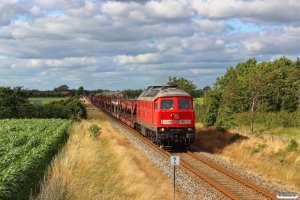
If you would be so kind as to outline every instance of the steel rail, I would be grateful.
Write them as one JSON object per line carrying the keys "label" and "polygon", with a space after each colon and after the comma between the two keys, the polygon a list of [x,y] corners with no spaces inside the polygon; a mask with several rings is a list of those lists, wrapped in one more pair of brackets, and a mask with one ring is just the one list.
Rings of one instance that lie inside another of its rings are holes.
{"label": "steel rail", "polygon": [[187,151],[187,154],[202,162],[219,171],[242,183],[262,194],[272,199],[278,199],[277,197],[270,193],[249,182],[235,175],[234,175],[228,171],[214,164],[213,164],[206,160],[196,155],[190,151]]}

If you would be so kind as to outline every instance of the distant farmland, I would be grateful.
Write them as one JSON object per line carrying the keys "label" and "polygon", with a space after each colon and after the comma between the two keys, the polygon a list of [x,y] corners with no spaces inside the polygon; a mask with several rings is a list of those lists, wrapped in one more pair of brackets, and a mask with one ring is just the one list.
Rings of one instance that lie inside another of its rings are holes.
{"label": "distant farmland", "polygon": [[65,100],[65,98],[57,97],[33,97],[28,99],[30,100],[28,101],[35,103],[33,102],[40,101],[44,104],[46,104],[50,102],[55,101]]}
{"label": "distant farmland", "polygon": [[194,104],[195,103],[199,105],[203,105],[203,98],[195,98],[194,100]]}

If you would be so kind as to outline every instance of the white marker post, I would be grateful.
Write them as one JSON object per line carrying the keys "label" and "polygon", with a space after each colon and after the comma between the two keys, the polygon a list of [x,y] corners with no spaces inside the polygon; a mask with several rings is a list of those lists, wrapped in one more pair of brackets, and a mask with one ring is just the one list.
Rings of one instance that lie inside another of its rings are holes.
{"label": "white marker post", "polygon": [[174,196],[174,200],[175,198],[175,166],[177,165],[179,165],[180,161],[180,157],[178,156],[171,156],[170,159],[171,165],[173,165],[174,166],[173,170],[174,168],[173,172],[174,170],[173,182]]}

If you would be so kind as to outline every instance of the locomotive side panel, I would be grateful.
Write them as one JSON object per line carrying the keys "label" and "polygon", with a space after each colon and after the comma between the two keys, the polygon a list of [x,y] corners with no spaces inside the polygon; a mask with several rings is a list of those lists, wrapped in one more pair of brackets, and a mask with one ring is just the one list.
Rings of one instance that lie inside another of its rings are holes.
{"label": "locomotive side panel", "polygon": [[137,110],[138,114],[137,116],[137,120],[141,121],[150,125],[153,125],[153,102],[149,101],[137,100]]}

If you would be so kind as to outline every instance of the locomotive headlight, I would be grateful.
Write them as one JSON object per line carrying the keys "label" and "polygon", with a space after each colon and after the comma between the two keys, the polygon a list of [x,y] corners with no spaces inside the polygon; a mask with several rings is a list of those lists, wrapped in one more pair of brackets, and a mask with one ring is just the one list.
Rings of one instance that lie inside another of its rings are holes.
{"label": "locomotive headlight", "polygon": [[188,131],[193,131],[193,128],[187,128]]}
{"label": "locomotive headlight", "polygon": [[159,128],[158,131],[163,132],[166,130],[163,128]]}

